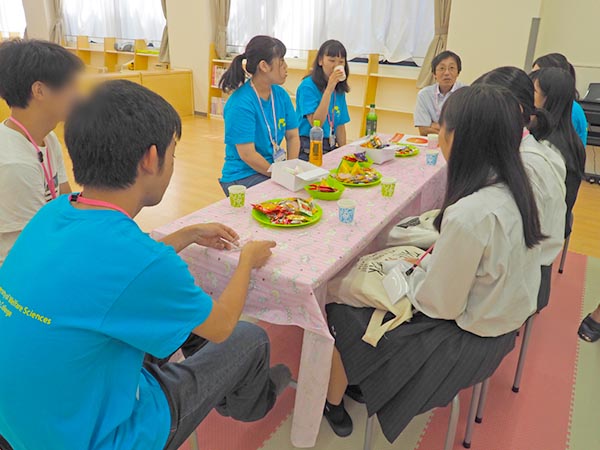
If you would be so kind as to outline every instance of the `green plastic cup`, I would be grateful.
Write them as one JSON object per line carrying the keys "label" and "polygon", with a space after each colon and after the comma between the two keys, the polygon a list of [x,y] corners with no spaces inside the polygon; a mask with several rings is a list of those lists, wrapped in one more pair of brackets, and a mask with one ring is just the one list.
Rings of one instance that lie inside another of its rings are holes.
{"label": "green plastic cup", "polygon": [[397,182],[396,178],[390,177],[383,177],[381,180],[381,192],[383,197],[387,197],[388,198],[393,197],[393,196],[395,192],[396,182]]}
{"label": "green plastic cup", "polygon": [[242,185],[233,185],[228,188],[230,202],[231,206],[235,208],[239,208],[244,207],[245,201],[246,187]]}

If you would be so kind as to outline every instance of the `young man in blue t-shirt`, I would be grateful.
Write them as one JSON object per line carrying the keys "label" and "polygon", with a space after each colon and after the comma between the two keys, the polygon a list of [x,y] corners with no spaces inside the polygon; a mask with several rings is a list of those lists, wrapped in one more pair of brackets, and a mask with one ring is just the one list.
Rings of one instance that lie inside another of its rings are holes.
{"label": "young man in blue t-shirt", "polygon": [[[123,80],[106,83],[73,113],[65,128],[65,140],[71,157],[76,181],[84,187],[81,194],[64,195],[41,209],[22,232],[0,271],[0,432],[15,450],[74,449],[177,449],[214,407],[222,414],[245,422],[261,419],[272,407],[278,394],[290,383],[290,371],[284,366],[269,367],[269,341],[261,327],[238,321],[247,295],[251,271],[264,265],[270,256],[274,242],[251,242],[242,248],[238,266],[217,302],[196,286],[184,261],[175,253],[194,243],[224,249],[239,238],[233,230],[221,224],[203,224],[182,229],[158,243],[141,231],[132,219],[145,207],[160,203],[173,171],[175,145],[181,134],[180,117],[164,99],[139,85]],[[186,359],[180,363],[171,363],[166,359],[181,346]]]}

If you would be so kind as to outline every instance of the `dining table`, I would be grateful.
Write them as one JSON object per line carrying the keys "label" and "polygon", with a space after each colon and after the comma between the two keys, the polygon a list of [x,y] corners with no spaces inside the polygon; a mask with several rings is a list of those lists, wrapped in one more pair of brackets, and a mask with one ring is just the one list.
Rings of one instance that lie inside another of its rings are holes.
{"label": "dining table", "polygon": [[[400,157],[373,167],[383,175],[397,179],[394,196],[382,197],[381,186],[363,187],[347,187],[341,198],[356,200],[355,222],[348,224],[339,222],[337,201],[314,200],[323,210],[322,218],[316,223],[305,227],[285,228],[266,226],[253,218],[251,205],[272,199],[295,197],[308,198],[309,194],[304,189],[294,193],[270,180],[247,189],[245,207],[233,208],[228,199],[224,199],[158,228],[151,232],[154,238],[159,239],[186,226],[199,223],[220,222],[232,227],[240,236],[242,242],[253,240],[271,240],[277,242],[273,254],[265,266],[253,272],[243,315],[273,324],[297,326],[303,329],[303,336],[291,434],[291,445],[301,448],[314,447],[320,427],[329,379],[334,340],[329,330],[325,310],[328,283],[347,266],[355,263],[360,257],[385,247],[389,232],[400,220],[442,206],[446,184],[446,162],[440,153],[436,165],[426,165],[426,148],[422,146],[419,154],[411,157]],[[216,250],[194,244],[180,252],[197,284],[213,298],[218,298],[227,285],[238,263],[239,251]],[[343,146],[323,156],[322,168],[337,169],[344,155],[364,151],[358,141]]]}

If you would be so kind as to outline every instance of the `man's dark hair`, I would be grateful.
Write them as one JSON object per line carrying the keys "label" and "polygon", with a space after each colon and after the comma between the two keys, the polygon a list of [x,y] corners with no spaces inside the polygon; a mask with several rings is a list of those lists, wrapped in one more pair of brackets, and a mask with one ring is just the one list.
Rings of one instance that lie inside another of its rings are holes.
{"label": "man's dark hair", "polygon": [[458,73],[462,72],[462,62],[460,56],[455,53],[451,51],[447,50],[442,52],[433,58],[432,63],[431,69],[433,74],[435,74],[438,65],[444,60],[449,58],[453,58],[457,65]]}
{"label": "man's dark hair", "polygon": [[105,83],[95,90],[88,99],[76,107],[65,124],[65,140],[73,165],[73,169],[76,182],[84,186],[107,189],[119,189],[128,187],[135,182],[139,163],[152,144],[156,146],[161,167],[164,161],[166,151],[174,137],[179,140],[182,131],[180,117],[173,107],[159,95],[140,85],[126,80],[113,80]]}
{"label": "man's dark hair", "polygon": [[32,96],[32,85],[38,81],[58,90],[72,80],[76,73],[82,70],[84,66],[82,61],[78,57],[59,45],[50,42],[38,40],[26,40],[16,39],[0,44],[0,95],[10,107],[26,108]]}

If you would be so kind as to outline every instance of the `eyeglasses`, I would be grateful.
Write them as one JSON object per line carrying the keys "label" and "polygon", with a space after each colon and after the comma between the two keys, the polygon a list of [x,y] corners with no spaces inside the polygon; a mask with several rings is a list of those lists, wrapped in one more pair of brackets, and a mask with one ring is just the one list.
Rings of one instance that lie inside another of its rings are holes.
{"label": "eyeglasses", "polygon": [[441,74],[445,73],[447,71],[451,73],[456,73],[458,72],[458,68],[455,66],[451,66],[447,67],[443,66],[438,66],[436,69],[436,73]]}

